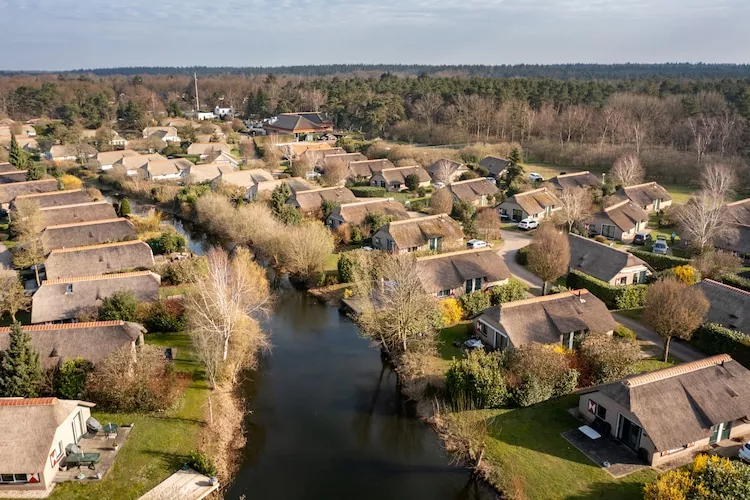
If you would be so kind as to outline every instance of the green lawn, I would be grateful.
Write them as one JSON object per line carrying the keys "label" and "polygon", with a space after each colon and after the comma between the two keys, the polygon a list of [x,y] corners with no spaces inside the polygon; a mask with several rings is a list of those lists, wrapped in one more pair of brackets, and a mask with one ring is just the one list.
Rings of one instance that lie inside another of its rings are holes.
{"label": "green lawn", "polygon": [[190,450],[197,448],[200,432],[205,423],[203,418],[208,389],[202,378],[197,362],[192,359],[189,340],[185,334],[147,334],[146,343],[177,348],[175,368],[190,375],[191,380],[185,393],[172,410],[156,414],[137,414],[109,413],[94,411],[92,415],[101,422],[134,423],[134,427],[118,456],[113,467],[100,482],[67,482],[57,486],[50,498],[56,500],[90,498],[113,499],[136,499],[168,477],[183,465]]}
{"label": "green lawn", "polygon": [[669,193],[672,197],[674,204],[684,204],[689,200],[693,193],[700,189],[696,186],[692,185],[661,184]]}
{"label": "green lawn", "polygon": [[565,440],[561,433],[580,426],[580,422],[568,413],[566,409],[577,406],[578,399],[577,395],[570,395],[531,407],[506,410],[486,410],[460,413],[461,418],[484,418],[487,424],[486,459],[494,465],[494,480],[501,490],[514,497],[533,499],[641,499],[643,484],[656,478],[656,473],[648,469],[620,479],[614,479]]}
{"label": "green lawn", "polygon": [[178,295],[184,295],[190,291],[194,288],[194,284],[182,284],[184,285],[168,286],[163,286],[159,288],[159,292],[160,298],[166,298]]}
{"label": "green lawn", "polygon": [[464,321],[443,329],[439,332],[439,338],[438,351],[442,359],[449,361],[455,358],[463,358],[463,353],[460,348],[453,345],[454,342],[462,343],[469,338],[472,328],[472,321]]}

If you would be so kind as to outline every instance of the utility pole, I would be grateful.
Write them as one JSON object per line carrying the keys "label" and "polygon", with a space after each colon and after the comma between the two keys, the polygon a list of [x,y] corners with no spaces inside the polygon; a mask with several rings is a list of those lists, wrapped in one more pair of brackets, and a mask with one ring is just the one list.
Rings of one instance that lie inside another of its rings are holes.
{"label": "utility pole", "polygon": [[197,78],[197,72],[194,72],[195,93],[196,107],[196,112],[197,114],[200,110],[199,103],[198,91]]}

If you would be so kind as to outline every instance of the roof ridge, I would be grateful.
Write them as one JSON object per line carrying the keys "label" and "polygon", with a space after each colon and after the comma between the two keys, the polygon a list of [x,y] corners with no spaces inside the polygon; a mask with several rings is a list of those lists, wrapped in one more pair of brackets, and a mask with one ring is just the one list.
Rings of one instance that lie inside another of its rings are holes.
{"label": "roof ridge", "polygon": [[701,281],[710,284],[725,288],[731,291],[740,293],[744,295],[750,296],[750,291],[748,291],[720,282],[707,278],[705,278]]}
{"label": "roof ridge", "polygon": [[542,303],[572,297],[577,297],[589,293],[588,289],[579,289],[577,290],[572,290],[565,292],[543,296],[534,297],[500,304],[500,309],[506,309],[522,305],[537,303]]}
{"label": "roof ridge", "polygon": [[670,367],[639,375],[623,380],[622,383],[630,388],[646,384],[689,373],[721,364],[733,360],[728,354],[720,354],[699,360]]}
{"label": "roof ridge", "polygon": [[534,193],[541,191],[547,191],[545,187],[541,187],[536,189],[520,193],[517,193],[512,196],[516,197],[526,195]]}
{"label": "roof ridge", "polygon": [[[309,190],[299,191],[295,194],[298,196],[301,194],[311,193],[316,192],[332,190],[347,189],[349,189],[343,186],[335,186],[331,187],[325,187],[313,189]],[[284,180],[282,179],[276,179],[273,181],[280,180]],[[264,181],[267,182],[272,182],[270,181]]]}
{"label": "roof ridge", "polygon": [[424,168],[419,165],[409,165],[411,166],[395,167],[384,169],[382,169],[381,172],[388,171],[399,170],[403,169],[416,168]]}
{"label": "roof ridge", "polygon": [[116,279],[147,275],[151,275],[160,276],[148,270],[146,271],[137,271],[125,273],[118,273],[103,275],[97,275],[83,276],[50,280],[46,280],[42,282],[42,286],[47,285],[53,285],[67,283],[72,283],[86,281],[95,281],[109,279]]}
{"label": "roof ridge", "polygon": [[423,217],[419,217],[401,220],[399,221],[391,221],[388,225],[397,225],[414,222],[415,223],[420,221],[442,219],[451,217],[446,213],[438,214]]}
{"label": "roof ridge", "polygon": [[[376,159],[358,160],[350,162],[350,164],[361,163],[376,162],[380,162],[391,161],[385,158],[381,158],[383,159]],[[336,156],[334,155],[328,155],[331,156]]]}
{"label": "roof ridge", "polygon": [[83,206],[88,206],[97,204],[105,204],[110,205],[106,200],[99,200],[97,201],[86,202],[74,204],[63,205],[48,207],[44,207],[39,210],[43,211],[48,210],[53,210],[67,208]]}
{"label": "roof ridge", "polygon": [[34,193],[28,194],[18,195],[14,198],[18,199],[22,198],[39,197],[54,195],[69,193],[80,192],[86,192],[82,189],[73,189],[69,190],[65,190],[55,191],[40,193]]}
{"label": "roof ridge", "polygon": [[35,180],[29,181],[24,181],[12,183],[3,184],[0,186],[15,186],[23,184],[28,184],[46,182],[53,181],[57,182],[57,179],[51,178],[46,178],[44,179]]}
{"label": "roof ridge", "polygon": [[28,169],[24,170],[18,169],[14,171],[4,172],[0,172],[0,175],[12,175],[20,173],[28,173]]}
{"label": "roof ridge", "polygon": [[137,239],[135,240],[129,240],[117,242],[97,244],[91,245],[87,245],[75,247],[69,247],[51,250],[50,254],[56,254],[90,250],[100,248],[107,248],[111,247],[133,245],[140,244],[144,244],[148,247],[148,244],[141,240]]}
{"label": "roof ridge", "polygon": [[574,173],[560,174],[556,177],[558,178],[567,177],[579,175],[590,174],[590,171],[586,170],[587,171],[573,172]]}
{"label": "roof ridge", "polygon": [[7,397],[5,398],[0,398],[0,406],[8,407],[15,406],[51,406],[59,403],[58,398],[54,397],[31,398],[13,397]]}
{"label": "roof ridge", "polygon": [[[39,331],[60,330],[84,328],[88,328],[110,326],[121,326],[125,324],[125,322],[120,320],[110,320],[106,321],[100,321],[54,324],[48,323],[44,324],[22,325],[22,331]],[[0,333],[7,333],[11,331],[11,327],[0,327]]]}
{"label": "roof ridge", "polygon": [[376,203],[389,202],[394,201],[394,198],[386,197],[388,198],[372,198],[362,201],[343,203],[340,204],[339,207],[346,207],[359,205],[363,205],[372,203]]}
{"label": "roof ridge", "polygon": [[572,236],[586,242],[602,246],[603,247],[624,254],[628,255],[632,255],[627,252],[614,247],[609,245],[584,236],[571,233],[568,233],[568,236]]}
{"label": "roof ridge", "polygon": [[647,182],[630,186],[626,186],[622,188],[625,190],[633,188],[642,187],[644,186],[656,184],[656,181],[651,181]]}
{"label": "roof ridge", "polygon": [[55,225],[51,225],[46,227],[45,231],[51,229],[58,229],[79,226],[84,226],[100,224],[105,224],[112,223],[118,221],[126,221],[130,224],[130,220],[124,217],[119,217],[117,218],[105,219],[83,222],[79,222],[64,224]]}
{"label": "roof ridge", "polygon": [[466,255],[472,253],[478,253],[485,252],[494,250],[490,247],[486,247],[479,249],[471,249],[461,250],[450,252],[433,255],[428,255],[416,258],[417,262],[429,260],[434,260],[439,258],[450,257],[460,255]]}
{"label": "roof ridge", "polygon": [[453,182],[449,184],[448,185],[448,186],[452,186],[452,185],[469,183],[474,182],[482,181],[489,182],[485,177],[477,177],[477,178],[460,181]]}
{"label": "roof ridge", "polygon": [[612,209],[618,208],[628,203],[632,203],[630,199],[627,199],[620,202],[614,204],[608,207],[604,208],[604,211],[607,212]]}
{"label": "roof ridge", "polygon": [[732,206],[741,205],[746,203],[750,203],[750,198],[746,198],[744,199],[735,201],[731,203],[727,203],[726,206]]}

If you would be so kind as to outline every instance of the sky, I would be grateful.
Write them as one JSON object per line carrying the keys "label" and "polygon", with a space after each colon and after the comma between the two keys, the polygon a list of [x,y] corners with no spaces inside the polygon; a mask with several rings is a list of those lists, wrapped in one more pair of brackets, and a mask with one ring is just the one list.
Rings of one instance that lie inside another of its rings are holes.
{"label": "sky", "polygon": [[268,66],[341,63],[493,64],[611,63],[632,62],[705,62],[750,63],[750,0],[212,0],[0,0],[4,50],[0,59],[0,70],[56,70],[129,66]]}

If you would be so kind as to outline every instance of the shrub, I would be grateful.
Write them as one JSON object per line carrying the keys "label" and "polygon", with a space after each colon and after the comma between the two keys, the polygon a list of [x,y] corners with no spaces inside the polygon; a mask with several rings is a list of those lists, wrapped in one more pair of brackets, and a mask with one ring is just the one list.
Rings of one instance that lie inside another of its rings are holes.
{"label": "shrub", "polygon": [[133,291],[129,290],[122,290],[114,293],[110,296],[104,299],[98,313],[99,320],[104,321],[114,320],[129,321],[136,321],[138,304],[136,297]]}
{"label": "shrub", "polygon": [[415,174],[408,174],[404,179],[404,183],[408,190],[412,192],[416,191],[418,189],[420,181],[419,177]]}
{"label": "shrub", "polygon": [[60,182],[63,186],[65,190],[74,190],[81,189],[83,185],[83,181],[77,177],[69,174],[65,174],[60,178]]}
{"label": "shrub", "polygon": [[373,233],[393,221],[393,216],[388,214],[380,213],[371,213],[366,216],[364,220],[365,224],[369,225]]}
{"label": "shrub", "polygon": [[645,261],[653,268],[658,271],[660,271],[684,265],[688,265],[690,263],[689,259],[681,258],[668,255],[662,255],[642,250],[631,249],[629,252]]}
{"label": "shrub", "polygon": [[117,211],[119,216],[122,217],[126,217],[132,213],[132,211],[130,203],[128,199],[124,198],[120,203]]}
{"label": "shrub", "polygon": [[635,332],[629,328],[623,325],[618,324],[613,333],[613,335],[619,338],[627,339],[632,340],[636,340],[637,337]]}
{"label": "shrub", "polygon": [[208,271],[207,259],[203,256],[178,260],[166,263],[159,269],[159,273],[162,277],[162,284],[177,285],[190,283],[194,283],[200,278],[207,275]]}
{"label": "shrub", "polygon": [[728,285],[750,292],[750,279],[745,278],[736,274],[728,274],[721,277],[721,282]]}
{"label": "shrub", "polygon": [[527,295],[528,286],[520,280],[515,278],[510,278],[508,283],[494,287],[490,293],[490,300],[492,306],[508,302],[525,299]]}
{"label": "shrub", "polygon": [[150,238],[147,243],[155,254],[159,255],[185,251],[186,245],[186,238],[172,229],[171,230],[163,231],[158,237]]}
{"label": "shrub", "polygon": [[471,408],[481,409],[490,408],[499,408],[507,403],[509,396],[508,390],[503,372],[501,368],[501,354],[497,352],[487,353],[481,349],[477,349],[468,353],[466,359],[453,360],[451,365],[446,374],[446,386],[450,399],[460,407],[467,403],[471,403]]}
{"label": "shrub", "polygon": [[340,281],[344,283],[349,283],[354,281],[354,277],[356,262],[357,262],[351,252],[345,252],[340,254],[337,266]]}
{"label": "shrub", "polygon": [[524,247],[517,250],[516,255],[515,257],[516,261],[519,265],[526,266],[528,265],[528,251],[529,251],[528,247]]}
{"label": "shrub", "polygon": [[609,245],[609,240],[604,236],[600,235],[596,235],[594,238],[594,240],[600,243],[606,244]]}
{"label": "shrub", "polygon": [[154,303],[147,307],[143,321],[143,324],[149,332],[177,332],[182,331],[185,327],[186,322],[185,320],[184,309],[180,301],[176,300],[167,300]]}
{"label": "shrub", "polygon": [[700,281],[700,274],[696,269],[689,265],[682,265],[666,270],[661,274],[665,277],[671,277],[689,286],[691,286],[699,281]]}
{"label": "shrub", "polygon": [[386,189],[382,187],[372,186],[352,186],[350,189],[355,197],[384,197],[386,193]]}
{"label": "shrub", "polygon": [[188,466],[202,474],[209,477],[215,477],[217,473],[217,469],[212,459],[207,454],[193,450],[189,452],[188,461]]}
{"label": "shrub", "polygon": [[622,286],[612,286],[605,282],[581,272],[577,270],[573,270],[568,275],[566,282],[567,287],[571,289],[586,289],[601,300],[611,309],[632,309],[644,306],[646,293],[648,286],[643,284]]}
{"label": "shrub", "polygon": [[640,347],[635,340],[612,337],[601,334],[587,334],[582,341],[577,352],[579,358],[590,374],[592,384],[598,384],[605,383],[619,379],[633,372],[635,364],[640,358]]}
{"label": "shrub", "polygon": [[567,287],[562,285],[555,285],[557,286],[553,286],[549,291],[548,294],[557,294],[566,292],[571,290]]}
{"label": "shrub", "polygon": [[747,333],[729,329],[719,324],[709,323],[698,328],[694,333],[690,341],[691,345],[709,355],[726,353],[744,366],[750,368],[750,337]]}
{"label": "shrub", "polygon": [[471,318],[479,314],[490,307],[491,307],[491,301],[490,294],[480,291],[476,291],[471,293],[463,295],[460,299],[460,304],[464,312],[466,318]]}
{"label": "shrub", "polygon": [[507,379],[512,382],[512,388],[513,399],[518,406],[529,406],[550,398],[570,393],[574,390],[578,382],[579,372],[571,368],[567,353],[562,349],[555,349],[550,346],[537,343],[529,343],[513,349],[508,352],[506,361]]}
{"label": "shrub", "polygon": [[89,361],[79,357],[75,359],[65,361],[62,366],[58,369],[54,376],[53,386],[55,394],[66,399],[82,399],[85,389],[86,379],[88,375],[93,369],[93,364]]}
{"label": "shrub", "polygon": [[443,326],[447,327],[457,323],[463,318],[464,312],[459,301],[454,298],[447,298],[440,301],[440,305],[443,318]]}

